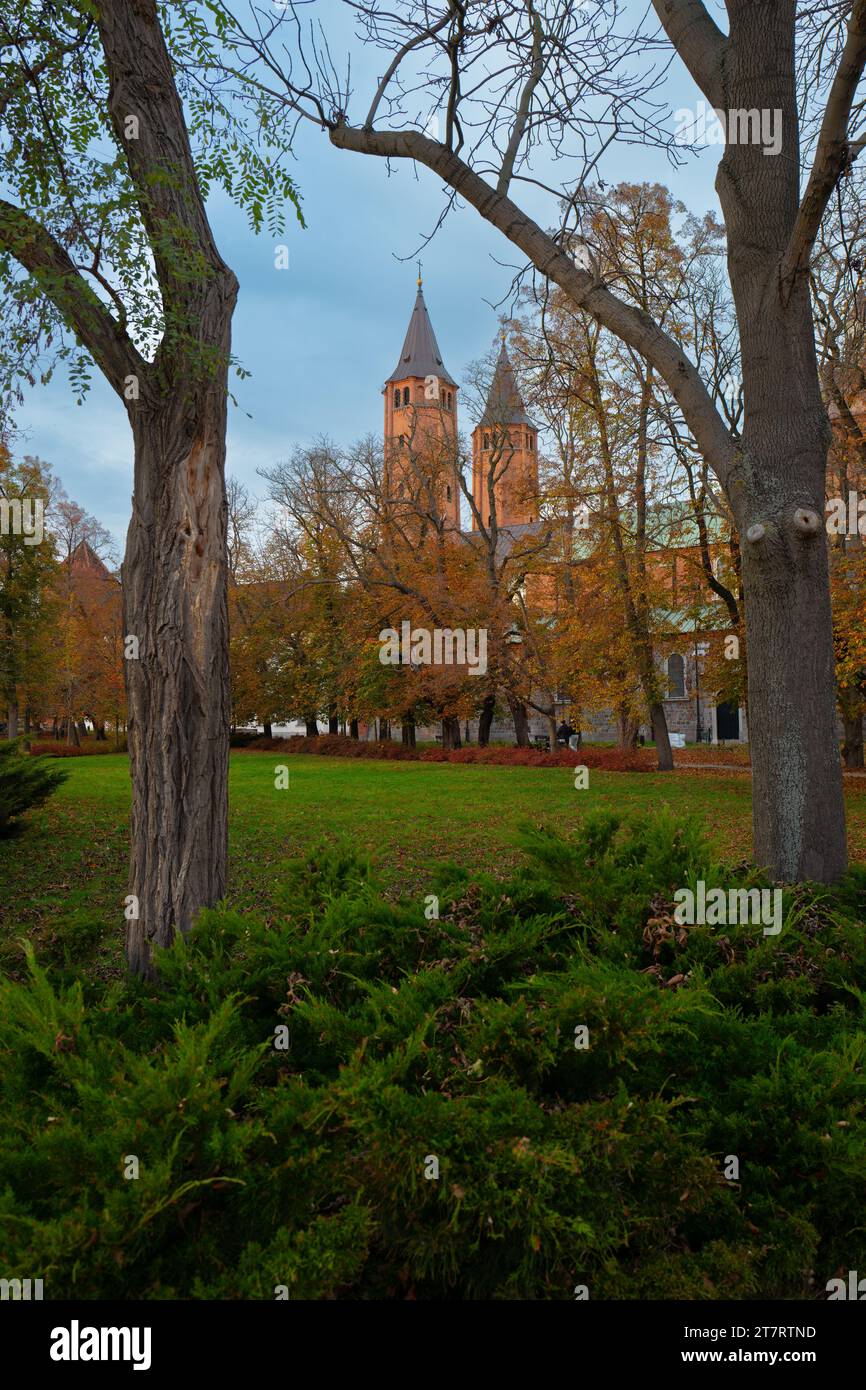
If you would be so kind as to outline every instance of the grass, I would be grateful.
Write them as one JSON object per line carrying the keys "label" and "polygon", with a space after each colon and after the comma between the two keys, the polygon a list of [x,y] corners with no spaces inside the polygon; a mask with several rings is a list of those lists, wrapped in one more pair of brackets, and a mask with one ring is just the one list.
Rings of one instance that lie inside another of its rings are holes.
{"label": "grass", "polygon": [[[569,770],[358,761],[307,755],[289,758],[290,788],[275,790],[276,753],[233,753],[230,768],[230,904],[278,918],[286,863],[325,840],[343,840],[372,855],[390,892],[427,893],[433,865],[445,858],[502,875],[521,860],[514,840],[520,823],[546,824],[566,833],[589,807],[653,814],[664,803],[680,814],[693,814],[708,828],[720,856],[731,863],[751,856],[751,781],[741,773],[626,774],[591,771],[589,790],[576,791]],[[0,960],[14,967],[21,959],[19,938],[29,934],[46,953],[82,960],[95,955],[104,969],[121,966],[122,906],[127,887],[127,828],[130,794],[126,755],[65,760],[69,778],[51,801],[31,816],[23,835],[0,843]],[[846,784],[851,859],[866,860],[866,780]]]}

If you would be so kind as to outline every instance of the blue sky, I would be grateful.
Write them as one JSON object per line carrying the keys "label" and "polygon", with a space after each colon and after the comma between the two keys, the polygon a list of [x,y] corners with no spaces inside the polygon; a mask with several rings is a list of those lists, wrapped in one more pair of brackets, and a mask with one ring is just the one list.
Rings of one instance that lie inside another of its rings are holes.
{"label": "blue sky", "polygon": [[[255,471],[287,457],[293,447],[325,433],[343,444],[382,427],[382,385],[396,363],[414,300],[416,265],[410,258],[436,221],[443,204],[441,181],[429,171],[399,163],[389,175],[384,161],[332,149],[326,137],[309,125],[298,133],[295,174],[303,199],[307,230],[292,222],[284,238],[291,260],[287,272],[274,269],[275,239],[251,234],[244,218],[221,193],[211,199],[209,210],[218,245],[241,282],[233,332],[234,352],[252,376],[234,385],[239,407],[230,406],[227,469],[260,496],[263,490]],[[123,408],[97,375],[83,406],[76,406],[64,378],[28,391],[17,422],[24,435],[16,451],[37,454],[52,464],[70,496],[110,528],[121,552],[129,517],[132,480],[132,441]],[[456,208],[422,255],[426,301],[447,368],[459,383],[468,364],[490,349],[499,324],[493,305],[506,293],[520,254],[470,207]],[[695,212],[718,205],[712,185],[720,150],[710,147],[677,172],[659,152],[634,146],[615,149],[602,169],[608,181],[648,179],[664,182]],[[667,96],[673,107],[694,105],[698,95],[686,74],[675,71]],[[360,110],[368,88],[363,79],[381,66],[381,54],[367,54],[368,74],[359,73],[355,44],[352,61]],[[529,197],[529,209],[544,219],[545,206]]]}

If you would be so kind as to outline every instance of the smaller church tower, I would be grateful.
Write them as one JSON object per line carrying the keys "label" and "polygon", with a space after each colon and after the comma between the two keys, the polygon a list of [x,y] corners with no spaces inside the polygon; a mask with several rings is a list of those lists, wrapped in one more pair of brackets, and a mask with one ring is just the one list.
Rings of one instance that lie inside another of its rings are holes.
{"label": "smaller church tower", "polygon": [[423,476],[437,478],[439,509],[449,527],[460,529],[460,495],[453,470],[457,446],[457,384],[445,368],[424,300],[421,277],[419,272],[416,299],[398,364],[384,386],[384,429],[387,483],[390,495],[399,496],[402,487],[416,490]]}
{"label": "smaller church tower", "polygon": [[[538,430],[529,417],[520,393],[508,354],[504,328],[501,337],[501,347],[483,417],[473,432],[473,498],[486,526],[490,521],[489,485],[492,472],[497,522],[499,526],[512,526],[538,521]],[[478,520],[473,514],[472,529],[478,530]]]}

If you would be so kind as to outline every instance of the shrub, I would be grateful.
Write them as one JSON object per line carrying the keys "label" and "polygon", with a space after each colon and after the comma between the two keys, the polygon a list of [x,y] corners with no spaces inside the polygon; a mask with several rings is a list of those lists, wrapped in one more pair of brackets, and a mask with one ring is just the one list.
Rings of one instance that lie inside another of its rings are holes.
{"label": "shrub", "polygon": [[[0,1221],[6,1277],[43,1276],[48,1297],[272,1298],[277,1284],[305,1298],[572,1299],[575,1284],[587,1284],[593,1298],[809,1298],[839,1269],[866,1268],[862,1212],[866,1167],[863,996],[866,938],[850,904],[862,901],[862,879],[854,874],[837,892],[791,889],[782,936],[767,939],[754,927],[676,928],[670,894],[697,875],[712,883],[724,877],[695,828],[662,817],[642,822],[595,815],[569,840],[527,829],[528,863],[506,883],[451,867],[438,874],[439,916],[428,919],[422,903],[384,900],[367,862],[333,849],[291,866],[277,924],[221,909],[204,912],[189,937],[159,955],[159,987],[130,982],[82,991],[31,961],[29,979],[0,985]],[[740,1159],[739,1180],[725,1178],[727,1155]],[[131,1154],[139,1159],[139,1179],[124,1178]],[[274,1046],[280,1027],[288,1029],[288,1049]],[[752,881],[744,871],[725,875],[729,884]]]}
{"label": "shrub", "polygon": [[256,738],[244,746],[252,751],[279,751],[289,754],[319,754],[329,756],[383,760],[464,763],[476,763],[489,765],[541,767],[583,766],[611,771],[651,771],[654,765],[653,755],[643,750],[625,750],[613,747],[588,745],[575,752],[569,749],[559,749],[548,753],[535,748],[519,748],[494,745],[483,748],[472,746],[450,751],[435,745],[417,745],[414,749],[393,740],[361,740],[342,735],[327,735],[313,737],[295,736],[285,739]]}
{"label": "shrub", "polygon": [[240,748],[247,747],[261,738],[257,732],[252,730],[231,730],[229,742],[231,748]]}
{"label": "shrub", "polygon": [[85,756],[85,749],[80,746],[51,741],[53,742],[31,742],[29,751],[31,756],[36,757],[64,758]]}
{"label": "shrub", "polygon": [[18,741],[0,742],[0,837],[8,837],[21,829],[19,817],[27,811],[44,803],[65,778],[66,774],[58,769],[49,768],[43,760],[23,756]]}
{"label": "shrub", "polygon": [[113,736],[104,740],[96,740],[89,737],[78,746],[54,740],[39,742],[31,742],[30,753],[34,756],[60,758],[107,755],[127,751],[127,740],[124,733],[116,742]]}

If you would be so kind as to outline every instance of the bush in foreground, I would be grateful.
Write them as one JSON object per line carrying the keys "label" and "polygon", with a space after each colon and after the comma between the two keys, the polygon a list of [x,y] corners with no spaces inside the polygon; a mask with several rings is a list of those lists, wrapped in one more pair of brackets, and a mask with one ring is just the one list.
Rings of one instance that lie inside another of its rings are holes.
{"label": "bush in foreground", "polygon": [[812,1298],[840,1271],[866,1268],[863,983],[866,970],[866,875],[853,873],[838,893],[786,890],[782,935],[765,938],[760,927],[680,928],[672,917],[673,892],[702,876],[709,885],[760,882],[757,876],[722,874],[696,830],[663,817],[627,823],[597,815],[569,842],[542,830],[526,831],[527,866],[507,883],[453,869],[440,873],[437,904],[384,900],[365,861],[330,851],[292,867],[277,924],[225,911],[205,912],[188,940],[160,955],[161,987],[64,983],[32,962],[29,980],[0,987],[0,1239],[5,1277],[44,1277],[46,1297],[271,1298],[279,1285],[296,1298],[571,1299],[580,1284],[595,1298]]}

